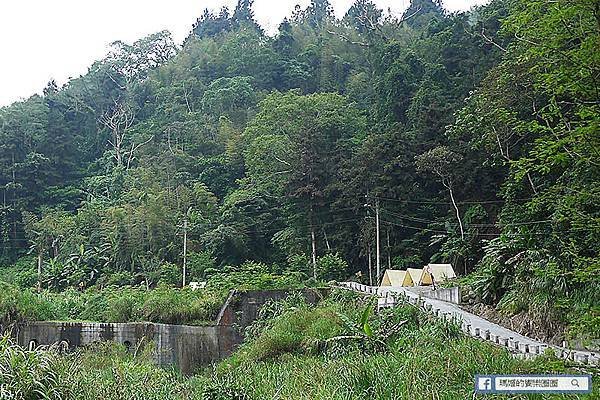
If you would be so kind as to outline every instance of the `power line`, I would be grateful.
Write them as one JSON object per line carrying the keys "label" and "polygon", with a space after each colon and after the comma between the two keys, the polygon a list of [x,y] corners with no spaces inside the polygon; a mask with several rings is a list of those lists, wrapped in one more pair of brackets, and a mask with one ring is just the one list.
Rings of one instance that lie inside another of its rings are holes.
{"label": "power line", "polygon": [[[524,222],[520,222],[503,224],[468,224],[469,227],[477,227],[500,228],[514,226],[519,226],[534,225],[546,223],[552,223],[553,221],[549,219],[545,220],[531,221]],[[404,219],[412,220],[416,222],[427,223],[437,223],[435,224],[444,223],[449,223],[444,221],[443,222],[415,217],[408,216],[395,213],[388,210],[382,210],[385,212],[393,216]],[[455,225],[459,225],[456,223],[451,223],[449,224]]]}
{"label": "power line", "polygon": [[[512,232],[508,233],[507,232],[497,233],[484,233],[478,232],[474,235],[478,236],[482,236],[497,237],[504,235],[509,236],[513,236],[524,237],[532,235],[537,236],[547,236],[549,233],[541,232],[517,233]],[[412,226],[389,221],[383,220],[383,222],[389,225],[410,229],[441,234],[447,234],[450,232],[427,228],[419,227]],[[600,227],[596,228],[572,229],[564,231],[554,231],[554,233],[564,233],[588,231],[600,231]]]}
{"label": "power line", "polygon": [[[355,218],[343,220],[315,225],[316,224],[310,225],[306,225],[297,227],[295,227],[299,229],[315,227],[320,226],[330,226],[342,224],[346,223],[359,221],[363,219],[362,217],[357,217],[359,218]],[[282,230],[283,229],[274,228],[276,229],[258,230],[248,231],[244,231],[242,232],[246,234],[253,233],[263,233],[278,232]]]}
{"label": "power line", "polygon": [[[454,203],[448,202],[439,201],[423,200],[418,201],[412,200],[406,200],[393,198],[381,197],[375,197],[381,200],[401,203],[416,204],[422,204],[445,205],[451,205]],[[504,200],[490,200],[486,201],[467,201],[457,202],[456,205],[481,204],[501,204],[507,202]],[[511,199],[517,201],[529,201],[535,198],[523,198],[521,199]]]}

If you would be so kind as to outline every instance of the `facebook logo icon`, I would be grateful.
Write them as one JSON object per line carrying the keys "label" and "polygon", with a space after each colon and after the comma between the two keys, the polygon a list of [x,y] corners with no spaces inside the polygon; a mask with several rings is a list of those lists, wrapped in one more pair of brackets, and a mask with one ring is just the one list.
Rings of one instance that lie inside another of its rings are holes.
{"label": "facebook logo icon", "polygon": [[475,392],[484,394],[503,393],[592,393],[592,379],[591,375],[558,375],[476,375],[474,384],[475,388]]}
{"label": "facebook logo icon", "polygon": [[478,392],[491,392],[495,389],[493,387],[494,381],[493,376],[478,375],[477,377],[476,375],[476,380],[475,384],[477,393]]}

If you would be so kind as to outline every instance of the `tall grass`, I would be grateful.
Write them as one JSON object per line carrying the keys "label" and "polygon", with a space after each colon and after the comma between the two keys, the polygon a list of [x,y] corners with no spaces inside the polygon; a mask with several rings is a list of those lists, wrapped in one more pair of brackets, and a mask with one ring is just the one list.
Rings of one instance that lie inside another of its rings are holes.
{"label": "tall grass", "polygon": [[127,352],[123,346],[110,343],[102,343],[75,354],[61,355],[56,347],[40,347],[36,349],[25,349],[16,345],[8,338],[4,337],[0,341],[0,398],[21,400],[48,399],[56,400],[77,399],[102,399],[109,400],[142,399],[156,400],[171,399],[191,399],[190,393],[200,399],[201,392],[195,389],[177,371],[161,369],[154,366],[146,354],[135,358]]}
{"label": "tall grass", "polygon": [[[131,354],[122,345],[101,343],[72,354],[59,354],[55,348],[24,349],[14,345],[8,338],[0,339],[0,399],[64,399],[235,400],[274,399],[305,400],[401,399],[420,400],[438,399],[457,400],[473,398],[474,374],[586,372],[572,370],[561,360],[550,358],[526,361],[514,358],[505,350],[465,336],[452,324],[430,318],[409,305],[371,316],[368,321],[372,335],[348,335],[368,304],[359,297],[335,294],[317,306],[310,306],[298,298],[270,304],[263,313],[263,318],[248,330],[248,341],[233,356],[193,377],[184,377],[175,370],[158,368],[153,365],[149,353]],[[594,375],[594,393],[587,396],[547,395],[485,396],[490,399],[599,399],[598,380]]]}
{"label": "tall grass", "polygon": [[71,365],[65,366],[61,364],[61,360],[55,351],[44,349],[40,349],[32,351],[17,346],[7,337],[2,337],[0,341],[0,399],[36,399],[40,398],[51,399],[63,399],[69,391],[63,377],[70,373]]}
{"label": "tall grass", "polygon": [[[368,346],[367,339],[351,342],[340,342],[338,346],[322,347],[309,345],[344,333],[348,321],[358,320],[361,308],[353,299],[351,303],[327,302],[316,307],[304,305],[279,314],[260,334],[256,335],[232,357],[222,362],[215,370],[213,378],[233,382],[238,395],[251,399],[444,399],[472,399],[474,375],[479,374],[539,373],[563,373],[569,370],[564,362],[550,358],[527,361],[516,359],[505,350],[462,335],[455,325],[432,318],[407,305],[373,317],[370,322],[376,335],[380,335],[395,326],[402,325],[393,335],[386,339],[383,347]],[[587,398],[567,395],[517,396],[501,398],[524,399],[573,399]],[[588,398],[596,398],[600,392],[597,388]]]}
{"label": "tall grass", "polygon": [[5,328],[14,323],[26,321],[59,320],[78,320],[102,322],[138,322],[142,321],[175,324],[200,324],[213,321],[226,297],[226,292],[211,290],[193,291],[189,289],[179,289],[167,287],[160,287],[150,290],[138,287],[108,288],[101,290],[93,288],[82,292],[71,290],[58,293],[43,292],[39,294],[29,289],[22,289],[0,282],[0,323]]}

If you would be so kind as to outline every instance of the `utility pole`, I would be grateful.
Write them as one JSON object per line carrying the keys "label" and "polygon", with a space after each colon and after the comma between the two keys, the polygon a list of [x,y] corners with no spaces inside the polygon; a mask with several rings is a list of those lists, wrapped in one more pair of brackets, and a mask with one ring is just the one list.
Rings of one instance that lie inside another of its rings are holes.
{"label": "utility pole", "polygon": [[369,280],[369,285],[373,287],[373,283],[372,264],[371,243],[369,242],[368,242],[367,246],[368,252],[367,250],[368,256],[368,260]]}
{"label": "utility pole", "polygon": [[379,199],[376,199],[376,254],[376,280],[377,284],[379,283],[380,275],[380,235],[379,204]]}
{"label": "utility pole", "polygon": [[37,288],[39,294],[42,290],[42,253],[41,249],[38,253],[37,262],[37,273],[38,277]]}
{"label": "utility pole", "polygon": [[387,229],[386,228],[387,238],[387,259],[388,263],[387,264],[387,268],[390,269],[392,268],[391,257],[390,235],[390,230],[389,225]]}
{"label": "utility pole", "polygon": [[183,289],[186,285],[186,280],[187,258],[187,240],[188,220],[191,210],[191,206],[187,211],[185,217],[184,216],[183,247],[183,256],[182,279],[182,287]]}
{"label": "utility pole", "polygon": [[315,228],[313,224],[313,209],[312,200],[311,200],[309,220],[310,226],[311,241],[311,245],[313,273],[313,277],[316,281],[317,277],[317,258],[316,243]]}
{"label": "utility pole", "polygon": [[[380,214],[379,199],[375,197],[375,210],[376,214],[375,218],[376,224],[376,277],[375,275],[376,284],[379,284],[379,281],[381,273],[380,252]],[[365,196],[366,201],[364,206],[367,208],[371,208],[372,206],[369,199],[369,192]],[[370,254],[370,246],[368,247],[369,253],[369,266],[371,265]]]}
{"label": "utility pole", "polygon": [[317,277],[317,267],[316,246],[316,241],[314,228],[311,224],[311,255],[313,270],[313,277],[316,281]]}

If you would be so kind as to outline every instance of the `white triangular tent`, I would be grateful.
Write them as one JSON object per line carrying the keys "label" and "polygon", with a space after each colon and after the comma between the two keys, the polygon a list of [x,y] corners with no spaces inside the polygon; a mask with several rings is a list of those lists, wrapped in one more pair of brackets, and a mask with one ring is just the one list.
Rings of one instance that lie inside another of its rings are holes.
{"label": "white triangular tent", "polygon": [[420,284],[423,273],[423,269],[421,269],[407,268],[407,274],[409,277],[410,281],[410,285],[406,285],[409,286],[417,286]]}
{"label": "white triangular tent", "polygon": [[385,272],[380,286],[412,286],[413,283],[406,271],[398,270],[387,269]]}
{"label": "white triangular tent", "polygon": [[432,274],[436,283],[444,281],[450,279],[456,278],[456,275],[451,264],[429,264],[422,270],[423,272],[421,278],[419,282],[420,285],[432,285]]}

